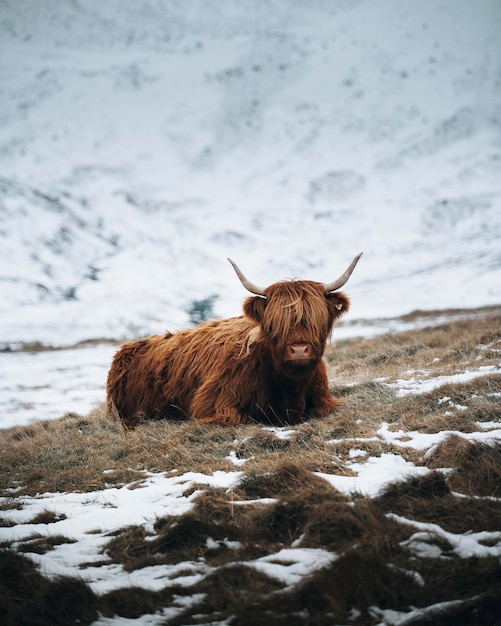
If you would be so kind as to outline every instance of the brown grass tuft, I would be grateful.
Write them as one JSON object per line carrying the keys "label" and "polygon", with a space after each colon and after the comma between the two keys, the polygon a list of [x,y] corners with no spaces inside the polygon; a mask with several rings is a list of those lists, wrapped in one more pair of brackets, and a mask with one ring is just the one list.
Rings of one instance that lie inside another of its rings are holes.
{"label": "brown grass tuft", "polygon": [[432,472],[427,475],[410,479],[390,485],[375,501],[376,506],[386,513],[394,513],[417,521],[437,524],[446,530],[453,533],[467,533],[473,531],[499,531],[499,521],[501,517],[501,501],[483,498],[468,500],[452,494],[448,479],[440,472]]}
{"label": "brown grass tuft", "polygon": [[18,547],[19,552],[26,553],[44,554],[54,549],[55,546],[68,543],[73,543],[75,542],[61,535],[52,535],[47,537],[35,535],[32,537],[24,540]]}
{"label": "brown grass tuft", "polygon": [[244,499],[272,498],[281,497],[290,497],[295,495],[307,485],[308,491],[314,494],[321,498],[332,492],[332,488],[322,479],[311,474],[311,472],[303,467],[299,467],[291,463],[286,463],[276,468],[273,472],[263,474],[259,473],[248,474],[241,481],[237,490],[234,491],[236,497],[240,496]]}
{"label": "brown grass tuft", "polygon": [[84,583],[76,579],[62,578],[55,580],[48,580],[41,575],[29,559],[10,551],[0,550],[0,614],[3,626],[40,626],[44,625],[65,626],[90,624],[98,617],[96,597]]}
{"label": "brown grass tuft", "polygon": [[492,442],[492,445],[481,443],[472,443],[456,435],[451,435],[432,452],[426,461],[427,466],[431,468],[445,467],[454,469],[448,478],[451,488],[471,496],[480,496],[501,497],[501,444]]}

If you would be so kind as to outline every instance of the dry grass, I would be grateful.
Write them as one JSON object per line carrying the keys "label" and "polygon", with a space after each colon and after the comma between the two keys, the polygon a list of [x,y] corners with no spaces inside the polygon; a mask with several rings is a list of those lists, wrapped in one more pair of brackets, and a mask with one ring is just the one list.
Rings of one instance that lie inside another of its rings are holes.
{"label": "dry grass", "polygon": [[84,583],[76,579],[63,578],[56,581],[51,581],[41,576],[29,559],[9,551],[0,551],[0,620],[6,626],[39,626],[43,624],[57,626],[65,626],[78,623],[89,624],[98,617],[94,595]]}
{"label": "dry grass", "polygon": [[462,367],[466,368],[499,363],[501,344],[500,332],[501,322],[501,314],[499,310],[491,310],[488,315],[451,322],[389,336],[380,336],[370,339],[348,339],[335,342],[326,353],[337,384],[368,381],[383,377],[398,378],[407,370],[432,370],[436,376],[456,372]]}
{"label": "dry grass", "polygon": [[[243,626],[257,623],[298,625],[344,623],[364,625],[382,623],[375,607],[405,611],[451,600],[465,601],[445,608],[441,616],[407,622],[414,624],[496,624],[501,610],[501,585],[498,558],[458,558],[449,540],[437,537],[429,539],[440,554],[436,559],[413,554],[406,543],[417,529],[397,522],[390,514],[438,525],[450,534],[501,530],[501,444],[472,443],[460,435],[480,431],[479,422],[500,422],[501,375],[491,372],[467,382],[450,383],[427,393],[399,396],[395,381],[412,377],[424,380],[501,364],[501,311],[492,308],[484,314],[396,335],[338,341],[327,353],[333,394],[344,399],[340,410],[332,416],[298,425],[286,439],[258,425],[230,427],[183,422],[148,422],[130,433],[108,418],[102,406],[88,416],[68,415],[56,421],[0,431],[0,494],[7,498],[0,509],[16,508],[16,496],[58,491],[88,491],[143,482],[146,472],[236,470],[228,455],[244,461],[244,477],[232,492],[205,488],[186,515],[158,519],[151,535],[141,526],[128,527],[108,538],[102,563],[120,563],[128,572],[152,565],[202,561],[211,573],[189,589],[170,587],[158,593],[128,588],[97,597],[78,585],[67,593],[87,598],[87,614],[82,609],[78,624],[90,623],[97,613],[134,618],[170,605],[174,598],[200,593],[200,599],[180,617],[165,621],[169,624],[199,624],[224,622]],[[392,452],[433,471],[425,476],[394,484],[376,498],[342,495],[312,472],[351,476],[350,455],[354,448],[364,459]],[[37,622],[24,617],[21,607],[27,596],[14,585],[31,584],[33,591],[26,607],[42,606],[66,581],[45,582],[23,557],[8,551],[0,554],[0,567],[17,573],[0,586],[0,622],[33,624],[77,623],[73,616],[58,622],[53,613]],[[330,565],[289,589],[248,565],[253,560],[293,545],[328,550],[338,557]],[[429,433],[457,430],[429,452],[395,446],[376,434],[384,421],[395,431]],[[19,551],[45,553],[66,538],[33,536],[18,546]],[[47,510],[35,522],[50,525],[59,519]]]}

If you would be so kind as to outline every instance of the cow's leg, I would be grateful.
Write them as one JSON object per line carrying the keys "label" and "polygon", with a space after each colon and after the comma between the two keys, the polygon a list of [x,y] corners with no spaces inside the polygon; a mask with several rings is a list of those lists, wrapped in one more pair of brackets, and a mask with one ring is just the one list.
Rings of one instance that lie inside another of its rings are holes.
{"label": "cow's leg", "polygon": [[213,423],[225,425],[236,425],[245,423],[249,420],[244,416],[236,409],[226,409],[204,417],[192,416],[194,420],[204,423]]}
{"label": "cow's leg", "polygon": [[216,423],[228,425],[235,425],[245,423],[249,421],[247,417],[235,406],[235,399],[234,394],[229,391],[228,388],[221,385],[223,376],[218,376],[216,380],[209,379],[203,383],[194,395],[189,412],[191,419],[204,423]]}

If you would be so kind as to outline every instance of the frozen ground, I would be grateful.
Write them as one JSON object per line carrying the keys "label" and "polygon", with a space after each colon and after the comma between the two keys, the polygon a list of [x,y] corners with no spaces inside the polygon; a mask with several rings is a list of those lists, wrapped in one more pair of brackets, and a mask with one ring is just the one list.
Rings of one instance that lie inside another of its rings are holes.
{"label": "frozen ground", "polygon": [[87,348],[55,351],[4,353],[0,354],[0,429],[18,425],[24,425],[44,419],[58,418],[69,412],[86,414],[105,399],[105,389],[107,373],[116,347],[101,345]]}

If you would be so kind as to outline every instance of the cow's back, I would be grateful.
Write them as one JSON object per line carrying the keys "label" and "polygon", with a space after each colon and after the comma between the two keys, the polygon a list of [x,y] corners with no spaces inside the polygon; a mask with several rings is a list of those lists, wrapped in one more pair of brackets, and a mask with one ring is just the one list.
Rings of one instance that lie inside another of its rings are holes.
{"label": "cow's back", "polygon": [[126,426],[132,427],[144,418],[189,418],[192,399],[204,381],[239,360],[249,339],[249,332],[253,326],[243,317],[207,322],[196,328],[177,332],[173,334],[157,335],[124,344],[115,355],[109,373],[107,387],[107,401],[109,414],[123,421]]}

